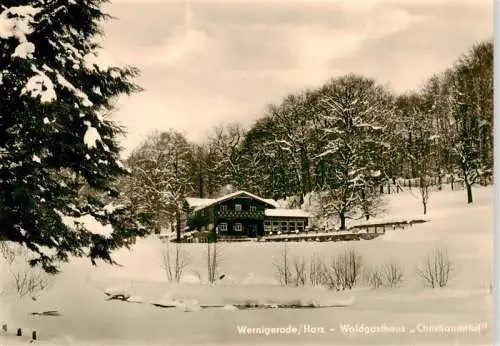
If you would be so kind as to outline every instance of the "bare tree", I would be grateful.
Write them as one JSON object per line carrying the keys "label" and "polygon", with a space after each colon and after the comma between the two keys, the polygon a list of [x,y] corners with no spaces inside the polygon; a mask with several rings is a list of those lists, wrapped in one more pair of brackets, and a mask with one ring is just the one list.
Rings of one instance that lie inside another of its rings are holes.
{"label": "bare tree", "polygon": [[207,188],[209,195],[216,196],[221,188],[228,185],[233,186],[237,189],[241,189],[244,184],[244,176],[241,165],[241,159],[242,153],[240,148],[245,136],[245,131],[241,125],[237,123],[233,123],[225,126],[220,125],[214,128],[213,133],[209,136],[207,146],[207,160],[206,164],[207,168]]}
{"label": "bare tree", "polygon": [[175,246],[168,245],[172,243],[167,243],[166,247],[163,251],[163,262],[167,277],[170,282],[179,282],[185,269],[190,265],[191,261],[190,255],[183,246],[183,245],[179,243],[175,243]]}
{"label": "bare tree", "polygon": [[306,261],[302,258],[295,256],[292,263],[293,264],[292,269],[292,282],[294,286],[304,286],[307,282],[307,265]]}
{"label": "bare tree", "polygon": [[353,75],[349,75],[331,81],[323,87],[321,105],[325,122],[323,130],[326,143],[321,153],[316,156],[316,160],[325,160],[325,164],[328,168],[328,178],[323,187],[329,191],[324,209],[331,214],[336,214],[340,222],[340,229],[346,229],[346,219],[352,218],[352,214],[367,206],[366,199],[370,197],[367,191],[374,188],[385,174],[383,170],[382,158],[390,145],[388,138],[390,134],[386,129],[386,124],[392,117],[392,98],[386,88],[376,84],[375,80]]}
{"label": "bare tree", "polygon": [[220,267],[222,263],[222,256],[220,244],[216,241],[208,241],[207,244],[206,258],[207,272],[207,279],[210,284],[215,284],[221,275],[220,271]]}
{"label": "bare tree", "polygon": [[422,264],[415,269],[416,272],[425,285],[431,288],[443,287],[447,286],[452,273],[454,269],[453,265],[448,255],[447,248],[437,247],[429,252],[426,256]]}
{"label": "bare tree", "polygon": [[319,285],[324,284],[325,278],[325,269],[324,264],[322,260],[319,256],[318,254],[314,254],[311,258],[309,264],[309,281],[310,285],[314,286],[318,286]]}
{"label": "bare tree", "polygon": [[289,285],[292,281],[292,271],[291,267],[292,265],[288,249],[287,244],[285,243],[280,253],[279,259],[274,262],[275,270],[276,268],[276,273],[281,284],[285,286]]}
{"label": "bare tree", "polygon": [[430,193],[430,179],[429,175],[421,174],[419,178],[419,190],[423,207],[423,210],[424,216],[427,212],[427,210]]}
{"label": "bare tree", "polygon": [[131,170],[131,176],[124,180],[123,188],[126,195],[133,204],[137,206],[137,211],[148,216],[148,223],[158,233],[162,227],[169,225],[174,226],[177,234],[177,240],[180,240],[180,234],[184,223],[183,216],[183,207],[184,199],[194,191],[196,176],[195,178],[194,156],[193,149],[182,134],[172,131],[151,134],[139,148],[132,153],[128,160],[128,164]]}

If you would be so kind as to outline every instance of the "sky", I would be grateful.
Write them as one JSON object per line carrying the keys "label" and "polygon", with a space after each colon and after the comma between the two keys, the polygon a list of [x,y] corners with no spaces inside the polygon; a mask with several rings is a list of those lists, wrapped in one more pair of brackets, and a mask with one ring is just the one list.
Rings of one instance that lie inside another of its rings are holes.
{"label": "sky", "polygon": [[114,118],[128,130],[122,141],[124,158],[152,132],[173,129],[184,134],[190,140],[201,143],[216,125],[236,122],[249,126],[263,115],[266,105],[279,102],[285,95],[321,85],[330,79],[354,72],[375,79],[398,93],[417,89],[431,76],[449,67],[476,42],[491,38],[493,34],[493,1],[481,0],[350,0],[296,1],[276,0],[177,0],[114,0],[104,10],[117,18],[104,24],[103,50],[100,59],[103,64],[132,65],[140,68],[141,74],[136,81],[145,91],[118,99]]}

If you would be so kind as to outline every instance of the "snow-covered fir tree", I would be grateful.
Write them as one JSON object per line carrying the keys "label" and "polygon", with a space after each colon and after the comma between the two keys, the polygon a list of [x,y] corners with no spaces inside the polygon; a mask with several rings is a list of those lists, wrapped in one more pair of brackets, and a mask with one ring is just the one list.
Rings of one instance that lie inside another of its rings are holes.
{"label": "snow-covered fir tree", "polygon": [[[113,108],[113,102],[120,94],[129,94],[140,89],[132,80],[139,71],[130,67],[101,67],[95,63],[99,50],[100,24],[109,17],[101,10],[103,0],[28,0],[24,1],[4,0],[0,6],[0,223],[1,239],[23,244],[36,254],[30,264],[40,264],[49,272],[57,272],[59,262],[68,260],[69,256],[89,256],[94,263],[97,258],[113,263],[111,255],[113,249],[131,244],[137,235],[143,235],[140,225],[131,218],[126,206],[116,208],[104,202],[118,194],[112,187],[113,179],[127,172],[119,159],[119,147],[117,137],[122,131],[108,115]],[[97,193],[82,195],[82,187],[89,187]]]}

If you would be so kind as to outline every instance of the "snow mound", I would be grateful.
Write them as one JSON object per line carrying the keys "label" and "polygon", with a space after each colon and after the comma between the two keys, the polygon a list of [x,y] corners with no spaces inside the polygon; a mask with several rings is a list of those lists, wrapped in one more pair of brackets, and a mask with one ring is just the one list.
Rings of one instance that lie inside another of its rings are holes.
{"label": "snow mound", "polygon": [[201,308],[197,299],[191,298],[185,298],[177,299],[170,294],[166,294],[165,296],[160,299],[156,301],[152,302],[152,304],[157,306],[164,307],[176,308],[182,311],[187,312],[192,312],[200,310]]}
{"label": "snow mound", "polygon": [[238,308],[308,308],[331,307],[347,307],[354,304],[356,299],[351,295],[347,296],[348,293],[317,290],[303,287],[299,288],[292,287],[270,286],[254,286],[232,285],[228,286],[216,285],[212,286],[202,285],[188,285],[178,284],[169,286],[169,292],[160,299],[150,301],[155,306],[166,308],[178,308],[185,311],[195,311],[201,308],[219,308],[230,309],[229,305]]}
{"label": "snow mound", "polygon": [[122,287],[116,286],[114,287],[110,287],[105,289],[104,293],[109,296],[114,297],[118,296],[122,296],[126,299],[128,299],[131,297],[128,287]]}
{"label": "snow mound", "polygon": [[181,283],[192,284],[199,284],[201,283],[200,278],[193,275],[185,275],[181,277],[180,281]]}
{"label": "snow mound", "polygon": [[139,296],[130,296],[127,300],[127,302],[138,303],[144,303],[145,301],[143,297]]}
{"label": "snow mound", "polygon": [[275,285],[277,284],[276,280],[266,277],[261,276],[257,276],[252,272],[249,273],[249,274],[242,282],[243,285]]}

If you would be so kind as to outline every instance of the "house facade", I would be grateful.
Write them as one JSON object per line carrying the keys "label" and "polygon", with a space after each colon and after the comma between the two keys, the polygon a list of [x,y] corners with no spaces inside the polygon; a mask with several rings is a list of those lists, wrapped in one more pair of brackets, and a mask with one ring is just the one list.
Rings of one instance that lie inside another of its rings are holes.
{"label": "house facade", "polygon": [[309,224],[310,215],[301,209],[282,209],[273,199],[265,199],[244,191],[238,191],[216,199],[187,198],[185,207],[188,214],[188,220],[186,230],[191,231],[197,230],[204,231],[210,231],[220,236],[260,237],[266,235],[286,233],[297,233],[305,231]]}

